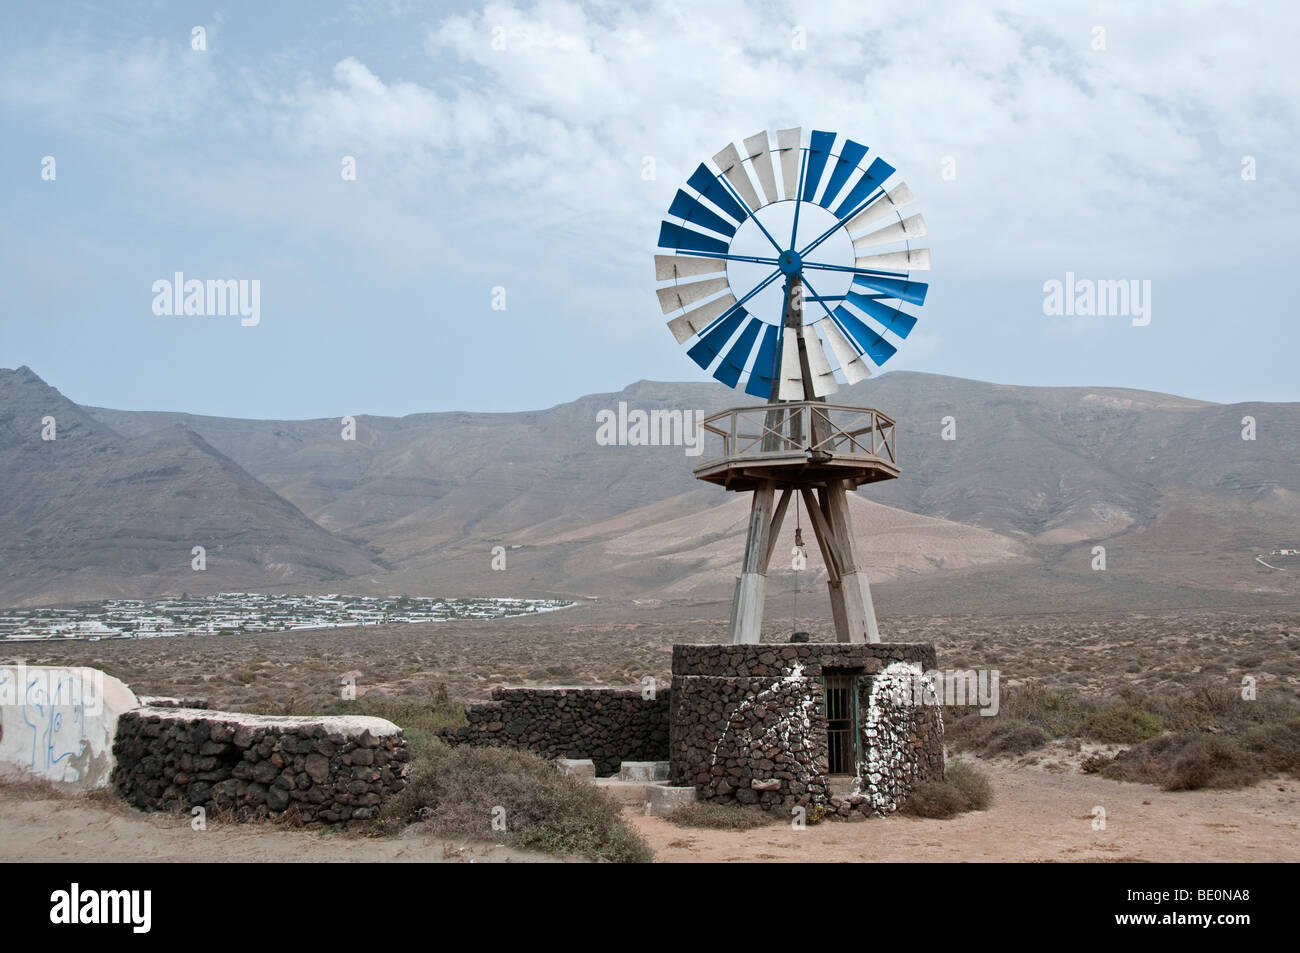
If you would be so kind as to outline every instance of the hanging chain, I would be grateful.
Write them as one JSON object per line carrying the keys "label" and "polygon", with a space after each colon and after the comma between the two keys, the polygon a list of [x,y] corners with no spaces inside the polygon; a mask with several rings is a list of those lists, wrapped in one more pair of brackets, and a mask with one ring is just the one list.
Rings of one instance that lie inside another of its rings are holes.
{"label": "hanging chain", "polygon": [[800,500],[797,496],[795,501],[796,519],[795,543],[792,553],[791,567],[795,583],[792,610],[792,635],[797,629],[797,607],[800,585],[801,573],[806,569],[807,551],[802,536],[800,516]]}

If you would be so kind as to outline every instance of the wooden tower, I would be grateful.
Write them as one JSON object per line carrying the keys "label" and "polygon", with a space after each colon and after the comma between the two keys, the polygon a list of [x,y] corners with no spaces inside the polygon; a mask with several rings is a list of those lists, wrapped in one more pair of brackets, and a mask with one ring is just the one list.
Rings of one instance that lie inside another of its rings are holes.
{"label": "wooden tower", "polygon": [[[847,495],[861,484],[898,477],[894,421],[875,410],[830,404],[812,394],[813,380],[803,333],[802,288],[797,274],[785,283],[784,346],[778,350],[779,375],[775,373],[768,405],[728,410],[705,419],[705,429],[723,438],[724,454],[694,469],[696,478],[752,495],[744,558],[733,596],[729,627],[731,643],[760,642],[767,574],[784,518],[794,493],[798,491],[808,512],[829,578],[828,585],[837,639],[842,642],[880,642],[880,637],[868,581],[854,535]],[[803,401],[779,400],[781,377],[791,381],[796,375],[804,390]]]}

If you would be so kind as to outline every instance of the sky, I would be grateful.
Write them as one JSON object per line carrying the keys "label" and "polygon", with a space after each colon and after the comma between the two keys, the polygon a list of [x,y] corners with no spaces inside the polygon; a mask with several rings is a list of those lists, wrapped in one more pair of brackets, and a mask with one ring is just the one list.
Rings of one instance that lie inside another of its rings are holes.
{"label": "sky", "polygon": [[[535,409],[644,380],[707,380],[666,328],[656,297],[652,255],[665,209],[699,163],[762,129],[832,130],[861,141],[899,170],[928,226],[930,292],[915,330],[884,369],[917,370],[1009,384],[1135,387],[1218,401],[1300,400],[1300,333],[1291,275],[1299,262],[1300,8],[1293,3],[916,3],[881,6],[856,2],[709,4],[692,2],[390,3],[4,3],[0,52],[0,367],[28,366],[80,404],[263,418]],[[1046,283],[1076,279],[1150,281],[1150,321],[1043,313]],[[155,314],[155,281],[185,278],[258,280],[261,318]]]}

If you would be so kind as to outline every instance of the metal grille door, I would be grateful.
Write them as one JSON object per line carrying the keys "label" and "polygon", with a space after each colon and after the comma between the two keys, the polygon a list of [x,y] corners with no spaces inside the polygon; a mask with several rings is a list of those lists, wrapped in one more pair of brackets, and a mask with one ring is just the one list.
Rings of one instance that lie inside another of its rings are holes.
{"label": "metal grille door", "polygon": [[855,678],[850,675],[831,675],[824,678],[824,698],[827,721],[828,752],[828,770],[831,775],[852,775],[855,771],[856,749],[856,703]]}

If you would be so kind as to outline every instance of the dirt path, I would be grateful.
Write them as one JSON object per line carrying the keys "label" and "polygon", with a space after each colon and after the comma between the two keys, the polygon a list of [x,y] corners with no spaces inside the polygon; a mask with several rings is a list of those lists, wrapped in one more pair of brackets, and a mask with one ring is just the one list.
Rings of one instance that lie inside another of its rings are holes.
{"label": "dirt path", "polygon": [[[995,801],[991,809],[944,821],[894,817],[857,823],[825,823],[796,831],[785,823],[742,833],[684,828],[662,819],[629,814],[629,818],[662,861],[1018,861],[1300,861],[1300,783],[1289,779],[1269,782],[1244,791],[1171,792],[1074,773],[1056,774],[1041,769],[981,764],[994,787]],[[1105,808],[1106,830],[1093,830],[1093,808]]]}
{"label": "dirt path", "polygon": [[[983,767],[995,789],[992,809],[942,821],[894,817],[858,823],[823,823],[797,832],[784,823],[745,832],[690,829],[628,810],[626,815],[663,861],[1300,861],[1300,782],[1279,779],[1244,791],[1174,793],[1067,772],[985,763]],[[491,844],[451,843],[413,827],[397,838],[375,838],[324,832],[279,829],[269,825],[210,824],[208,831],[193,831],[184,816],[139,813],[112,798],[61,798],[47,792],[0,784],[0,862],[188,861],[201,862],[243,861],[526,862],[552,859]],[[1106,830],[1093,830],[1093,808],[1106,808]]]}

